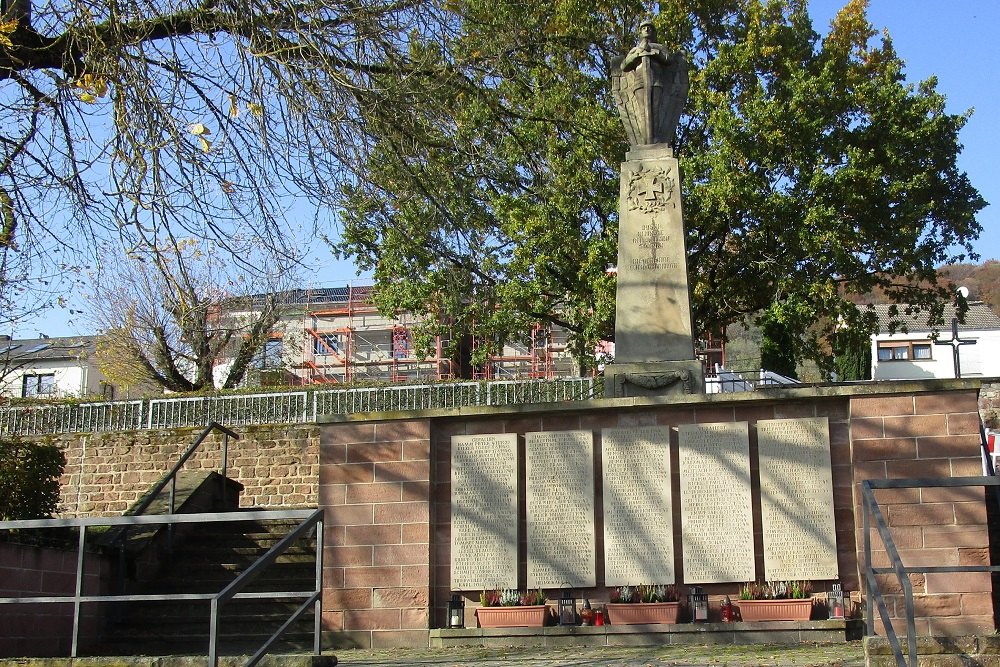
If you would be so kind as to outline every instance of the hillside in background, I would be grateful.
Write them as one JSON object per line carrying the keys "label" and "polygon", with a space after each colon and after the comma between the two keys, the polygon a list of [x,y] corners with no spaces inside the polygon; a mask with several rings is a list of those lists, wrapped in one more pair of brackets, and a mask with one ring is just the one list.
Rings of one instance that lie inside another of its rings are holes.
{"label": "hillside in background", "polygon": [[953,285],[967,287],[970,291],[969,300],[986,302],[994,312],[1000,313],[1000,261],[991,259],[979,265],[975,264],[955,264],[942,268],[942,272]]}

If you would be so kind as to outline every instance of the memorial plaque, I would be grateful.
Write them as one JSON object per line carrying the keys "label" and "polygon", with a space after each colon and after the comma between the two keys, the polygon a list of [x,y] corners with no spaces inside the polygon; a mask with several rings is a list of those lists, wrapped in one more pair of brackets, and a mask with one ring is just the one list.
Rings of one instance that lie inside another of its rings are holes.
{"label": "memorial plaque", "polygon": [[596,585],[595,544],[593,435],[591,431],[533,432],[526,434],[527,584],[529,588],[592,587]]}
{"label": "memorial plaque", "polygon": [[452,437],[451,564],[451,590],[459,591],[517,587],[517,434],[484,434]]}
{"label": "memorial plaque", "polygon": [[752,581],[755,577],[752,508],[748,426],[747,422],[731,422],[679,426],[679,457],[684,581],[688,584],[721,582]]}
{"label": "memorial plaque", "polygon": [[671,487],[668,427],[651,426],[630,428],[610,428],[602,431],[604,524],[605,554],[605,582],[607,586],[633,585],[643,583],[675,583]]}
{"label": "memorial plaque", "polygon": [[757,423],[765,577],[769,579],[838,579],[836,538],[828,422],[826,417],[814,418],[762,420]]}

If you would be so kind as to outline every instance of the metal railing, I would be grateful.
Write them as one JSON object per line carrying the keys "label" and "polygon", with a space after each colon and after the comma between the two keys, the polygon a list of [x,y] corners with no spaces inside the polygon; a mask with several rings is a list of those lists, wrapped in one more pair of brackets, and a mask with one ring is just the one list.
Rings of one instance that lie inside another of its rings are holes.
{"label": "metal railing", "polygon": [[[959,565],[953,566],[904,566],[874,493],[874,490],[935,487],[950,488],[971,486],[1000,487],[1000,477],[990,476],[986,477],[969,477],[865,480],[861,485],[863,509],[863,521],[865,561],[864,572],[868,593],[866,597],[866,613],[867,635],[874,635],[875,612],[876,607],[885,629],[887,639],[900,667],[917,667],[917,648],[913,592],[908,574],[972,572],[1000,572],[1000,566]],[[905,614],[907,646],[907,656],[904,656],[875,575],[895,575],[903,595]],[[872,520],[884,547],[890,567],[874,567],[872,562],[871,529]]]}
{"label": "metal railing", "polygon": [[[217,667],[219,654],[219,617],[222,606],[233,599],[259,599],[302,598],[306,599],[247,661],[246,667],[254,666],[280,638],[288,628],[312,607],[314,611],[313,644],[314,656],[321,652],[322,582],[322,560],[323,510],[301,510],[267,511],[92,518],[32,520],[0,522],[0,531],[33,529],[74,528],[78,530],[75,588],[74,595],[43,595],[27,597],[0,597],[0,605],[21,604],[73,604],[71,658],[77,658],[79,653],[81,606],[86,603],[157,601],[187,601],[206,600],[210,602],[208,664]],[[219,593],[132,594],[128,595],[84,595],[83,590],[87,529],[94,526],[129,527],[144,525],[202,524],[212,522],[279,520],[296,519],[302,522]],[[316,540],[315,558],[316,565],[314,586],[311,591],[243,592],[247,585],[297,540],[311,532],[315,530]]]}
{"label": "metal railing", "polygon": [[327,415],[385,411],[577,401],[603,397],[603,377],[582,377],[539,380],[456,382],[378,387],[350,388],[151,399],[147,400],[72,404],[37,404],[0,407],[0,435],[20,435],[27,436],[81,432],[98,432],[203,426],[213,422],[225,423],[232,426],[272,423],[309,423]]}

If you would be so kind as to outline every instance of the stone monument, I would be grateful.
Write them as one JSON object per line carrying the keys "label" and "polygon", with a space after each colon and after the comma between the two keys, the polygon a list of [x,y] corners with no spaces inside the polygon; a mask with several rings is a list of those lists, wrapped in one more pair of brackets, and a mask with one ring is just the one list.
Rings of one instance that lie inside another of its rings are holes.
{"label": "stone monument", "polygon": [[681,53],[671,53],[657,42],[653,24],[647,20],[640,25],[640,43],[624,56],[614,59],[612,66],[612,90],[631,145],[621,169],[619,212],[615,363],[605,368],[606,396],[615,397],[703,392],[703,370],[694,353],[678,163],[670,146],[688,93],[687,65]]}

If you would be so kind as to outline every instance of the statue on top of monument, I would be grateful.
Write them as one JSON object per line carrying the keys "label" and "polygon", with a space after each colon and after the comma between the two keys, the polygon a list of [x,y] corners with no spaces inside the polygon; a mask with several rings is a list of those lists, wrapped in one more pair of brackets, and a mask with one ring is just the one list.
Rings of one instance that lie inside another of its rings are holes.
{"label": "statue on top of monument", "polygon": [[686,61],[681,53],[668,51],[662,44],[656,43],[655,26],[647,19],[639,25],[640,42],[626,54],[612,60],[612,91],[631,145],[636,146],[671,143],[687,97],[689,83]]}

